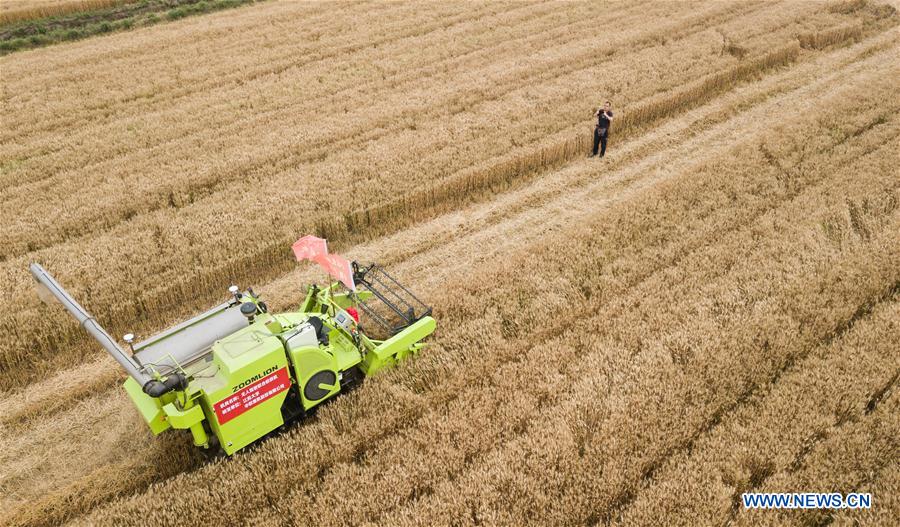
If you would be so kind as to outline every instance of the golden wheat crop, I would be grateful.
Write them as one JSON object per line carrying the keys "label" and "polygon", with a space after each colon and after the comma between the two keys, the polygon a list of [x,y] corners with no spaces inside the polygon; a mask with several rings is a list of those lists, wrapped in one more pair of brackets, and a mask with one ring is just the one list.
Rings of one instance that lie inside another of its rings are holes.
{"label": "golden wheat crop", "polygon": [[[2,58],[0,285],[10,294],[8,315],[0,324],[9,344],[0,355],[0,512],[8,525],[143,524],[149,513],[158,524],[362,525],[537,524],[704,525],[879,520],[900,514],[895,494],[898,446],[896,341],[900,284],[900,194],[895,165],[900,138],[896,14],[881,4],[857,0],[825,5],[809,3],[617,3],[599,9],[618,29],[597,33],[597,5],[586,3],[384,4],[366,5],[275,2]],[[384,262],[434,305],[440,329],[427,353],[324,407],[315,418],[228,460],[205,464],[183,435],[150,436],[118,386],[121,374],[60,310],[39,305],[30,290],[26,264],[40,260],[111,330],[150,332],[218,299],[227,283],[254,281],[274,308],[289,308],[298,298],[297,284],[319,278],[311,268],[294,269],[287,246],[301,232],[323,233],[350,257]],[[819,490],[818,485],[843,491],[872,489],[878,505],[872,514],[743,512],[735,498],[746,490]],[[602,161],[581,159],[589,149],[591,112],[607,98],[616,110],[610,155]]]}
{"label": "golden wheat crop", "polygon": [[[400,34],[388,40],[375,27],[312,41],[316,53],[283,52],[292,38],[280,46],[251,48],[266,57],[231,58],[229,51],[200,71],[189,62],[194,55],[225,46],[216,39],[234,39],[230,31],[199,40],[190,22],[166,49],[147,57],[143,33],[127,37],[134,50],[97,72],[90,53],[106,53],[102,44],[67,58],[78,63],[88,60],[93,78],[80,89],[76,107],[65,106],[66,96],[46,104],[60,89],[59,75],[71,75],[48,60],[41,69],[48,97],[18,87],[16,67],[32,72],[39,66],[27,59],[9,64],[8,105],[22,110],[11,115],[0,155],[5,159],[3,198],[12,210],[4,236],[3,286],[19,292],[28,288],[26,261],[64,259],[75,272],[61,275],[77,292],[88,289],[99,315],[117,333],[157,326],[176,314],[159,308],[175,295],[181,297],[181,316],[218,293],[220,282],[269,279],[291,268],[282,248],[297,231],[314,231],[336,241],[389,232],[522,180],[528,173],[581,155],[590,132],[583,118],[601,92],[634,109],[622,115],[620,137],[662,118],[688,110],[727,86],[797,58],[796,32],[811,25],[828,28],[848,17],[865,21],[869,32],[886,25],[876,17],[839,14],[822,17],[809,5],[791,4],[781,13],[754,4],[712,5],[686,12],[669,5],[622,7],[621,23],[656,15],[665,21],[651,30],[640,25],[581,47],[580,43],[595,30],[585,18],[589,5],[562,11],[545,6],[504,10],[497,4],[481,8],[502,13],[463,10],[451,4],[436,22],[409,20],[410,6],[384,17],[387,28]],[[0,369],[26,364],[36,372],[56,368],[67,355],[84,356],[92,346],[76,328],[60,329],[60,321],[27,304],[4,327],[18,332],[30,348],[14,348],[0,357]],[[229,22],[257,40],[256,27],[286,11],[325,35],[344,18],[319,6],[295,5],[248,10]],[[721,32],[740,40],[749,55],[741,60],[721,51]],[[133,68],[137,59],[152,80],[151,87],[141,78],[116,74]],[[56,129],[77,129],[69,146],[58,144]],[[592,73],[598,56],[609,57],[603,78]],[[221,249],[234,239],[242,239],[242,250],[232,254]],[[478,38],[493,23],[509,29]],[[226,201],[241,195],[239,215]],[[340,191],[320,192],[323,182]],[[56,182],[77,179],[77,188]],[[43,200],[22,202],[38,192]],[[293,25],[278,29],[293,36]],[[684,67],[666,68],[673,60]]]}
{"label": "golden wheat crop", "polygon": [[134,2],[138,0],[4,0],[0,5],[0,25],[2,25],[45,17],[64,15],[84,11],[106,8],[130,2]]}
{"label": "golden wheat crop", "polygon": [[[621,524],[647,523],[665,516],[668,524],[712,523],[725,512],[741,521],[765,522],[765,514],[740,514],[737,493],[753,490],[789,491],[796,483],[789,480],[816,465],[812,458],[858,423],[874,420],[882,402],[876,395],[895,381],[896,363],[891,360],[894,344],[900,336],[900,305],[896,291],[884,303],[871,306],[872,311],[834,338],[809,351],[801,360],[795,360],[769,389],[754,395],[748,403],[726,419],[715,431],[697,442],[690,453],[682,452],[672,458],[622,516]],[[731,504],[725,499],[710,502],[689,512],[665,505],[665,495],[681,493],[733,496]],[[896,447],[888,444],[884,450],[868,446],[872,459],[864,466],[875,468],[896,455]],[[860,476],[847,473],[845,465],[856,454],[846,450],[832,460],[846,478]],[[851,481],[851,486],[856,487],[864,481]],[[766,451],[777,452],[775,456],[763,455]],[[817,486],[826,479],[816,478]],[[828,474],[836,471],[829,466]]]}

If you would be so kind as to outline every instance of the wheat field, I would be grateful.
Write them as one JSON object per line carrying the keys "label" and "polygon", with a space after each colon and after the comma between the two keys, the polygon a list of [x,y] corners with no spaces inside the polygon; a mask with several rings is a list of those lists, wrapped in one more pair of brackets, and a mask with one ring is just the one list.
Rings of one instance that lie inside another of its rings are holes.
{"label": "wheat field", "polygon": [[[8,295],[0,363],[0,524],[17,525],[226,525],[891,525],[900,515],[900,408],[896,395],[900,366],[900,91],[900,16],[888,2],[854,0],[823,2],[592,3],[500,2],[480,3],[266,2],[130,31],[0,57],[0,221],[0,284]],[[439,329],[419,358],[371,379],[286,432],[228,459],[206,461],[183,434],[150,435],[119,384],[125,375],[65,313],[38,303],[26,266],[39,261],[114,334],[148,335],[220,301],[229,283],[255,286],[272,308],[288,309],[300,299],[300,285],[323,277],[292,259],[290,243],[307,232],[328,238],[332,249],[355,259],[380,262],[434,306]],[[740,507],[742,492],[872,492],[872,510],[753,511]],[[589,159],[592,113],[608,98],[615,114],[607,157]]]}
{"label": "wheat field", "polygon": [[76,13],[83,11],[111,7],[140,0],[4,0],[0,5],[0,25],[37,19],[37,18],[58,16]]}

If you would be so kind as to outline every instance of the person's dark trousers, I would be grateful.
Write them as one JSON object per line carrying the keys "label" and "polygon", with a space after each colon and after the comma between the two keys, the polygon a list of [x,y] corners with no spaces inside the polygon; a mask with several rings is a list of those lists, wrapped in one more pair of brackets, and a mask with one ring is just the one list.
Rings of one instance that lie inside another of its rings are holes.
{"label": "person's dark trousers", "polygon": [[600,157],[604,157],[607,144],[608,135],[608,131],[605,133],[601,133],[599,128],[595,128],[592,155],[598,155],[598,148]]}

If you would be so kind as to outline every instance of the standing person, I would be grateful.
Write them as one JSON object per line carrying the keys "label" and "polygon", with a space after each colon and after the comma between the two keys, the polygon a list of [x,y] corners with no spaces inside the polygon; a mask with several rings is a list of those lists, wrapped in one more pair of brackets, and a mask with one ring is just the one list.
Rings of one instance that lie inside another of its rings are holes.
{"label": "standing person", "polygon": [[610,101],[606,101],[604,107],[597,110],[595,114],[597,121],[594,132],[594,137],[593,148],[591,157],[598,155],[598,147],[600,147],[599,155],[601,158],[605,155],[610,125],[613,118]]}

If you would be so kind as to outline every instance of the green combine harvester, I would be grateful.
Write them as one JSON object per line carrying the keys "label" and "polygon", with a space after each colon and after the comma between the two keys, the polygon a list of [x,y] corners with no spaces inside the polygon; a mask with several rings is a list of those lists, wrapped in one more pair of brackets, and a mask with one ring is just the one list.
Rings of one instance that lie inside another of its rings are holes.
{"label": "green combine harvester", "polygon": [[[30,268],[44,300],[53,295],[130,375],[123,386],[154,435],[169,429],[189,429],[196,446],[231,455],[291,421],[298,420],[322,403],[350,389],[367,377],[416,353],[425,345],[422,341],[436,329],[431,309],[377,265],[363,267],[327,253],[322,239],[307,237],[297,241],[317,245],[314,251],[294,246],[298,260],[309,259],[319,263],[339,280],[324,288],[311,284],[297,310],[273,315],[251,288],[241,293],[235,285],[229,288],[228,301],[137,344],[131,334],[123,337],[131,352],[126,352],[38,263]],[[373,338],[379,332],[384,340]]]}

